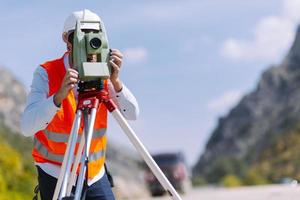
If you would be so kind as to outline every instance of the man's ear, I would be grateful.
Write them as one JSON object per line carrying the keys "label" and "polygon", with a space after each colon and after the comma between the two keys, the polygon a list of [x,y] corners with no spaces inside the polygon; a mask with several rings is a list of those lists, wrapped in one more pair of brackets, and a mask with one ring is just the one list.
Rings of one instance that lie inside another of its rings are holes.
{"label": "man's ear", "polygon": [[62,34],[62,38],[65,43],[68,44],[68,36],[67,32],[65,32]]}
{"label": "man's ear", "polygon": [[72,42],[71,44],[68,40],[68,33],[64,32],[62,35],[62,38],[65,43],[66,43],[67,49],[69,51],[73,50],[72,49]]}

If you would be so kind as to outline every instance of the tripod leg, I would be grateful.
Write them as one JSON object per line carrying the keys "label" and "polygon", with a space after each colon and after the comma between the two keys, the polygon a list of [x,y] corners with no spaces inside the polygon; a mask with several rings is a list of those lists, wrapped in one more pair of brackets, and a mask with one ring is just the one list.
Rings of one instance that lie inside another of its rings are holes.
{"label": "tripod leg", "polygon": [[77,137],[80,125],[82,112],[79,109],[76,114],[75,120],[74,120],[69,138],[67,148],[64,157],[59,177],[56,186],[52,200],[57,200],[59,195],[60,196],[59,200],[60,199],[65,196],[65,191],[63,191],[63,188],[66,188],[67,180],[68,180],[68,176],[72,162],[73,162],[74,152],[75,145],[77,141]]}
{"label": "tripod leg", "polygon": [[75,187],[76,177],[77,177],[76,174],[77,168],[78,170],[79,163],[81,160],[82,155],[83,151],[83,149],[85,142],[85,134],[82,134],[82,138],[81,138],[78,150],[76,155],[75,160],[71,174],[69,181],[68,187],[67,190],[67,196],[70,196],[71,194],[71,192],[74,185]]}
{"label": "tripod leg", "polygon": [[81,196],[84,182],[85,178],[85,174],[87,170],[88,159],[89,155],[89,151],[91,143],[94,126],[95,122],[97,109],[96,108],[92,108],[91,111],[89,120],[88,118],[88,114],[86,113],[84,113],[84,121],[86,138],[85,142],[85,146],[83,155],[81,159],[80,170],[77,183],[75,194],[75,200],[79,200]]}
{"label": "tripod leg", "polygon": [[131,142],[135,147],[149,167],[161,184],[164,188],[174,200],[181,200],[181,198],[158,166],[146,149],[127,122],[118,109],[116,109],[111,112],[113,116],[121,127],[122,129],[128,137]]}
{"label": "tripod leg", "polygon": [[[85,141],[85,136],[86,134],[82,134],[82,138],[81,138],[77,154],[76,155],[73,167],[70,178],[68,182],[69,182],[67,190],[67,196],[70,196],[72,191],[73,186],[77,185],[76,184],[76,172],[78,168],[79,164],[81,161],[82,155],[84,154],[83,151],[84,146],[86,139]],[[88,124],[88,121],[86,121],[85,124]],[[87,133],[88,131],[89,130],[85,130],[86,132]],[[88,126],[84,127],[87,128],[87,127]]]}

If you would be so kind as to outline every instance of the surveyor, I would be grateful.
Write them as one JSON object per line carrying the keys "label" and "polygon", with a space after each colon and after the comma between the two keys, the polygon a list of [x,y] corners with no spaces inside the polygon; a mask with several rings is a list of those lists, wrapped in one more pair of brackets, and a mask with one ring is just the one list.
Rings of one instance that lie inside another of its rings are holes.
{"label": "surveyor", "polygon": [[[62,57],[54,60],[48,61],[38,66],[34,73],[30,92],[28,96],[26,107],[22,116],[21,123],[22,132],[26,136],[34,136],[34,145],[32,153],[38,174],[38,182],[42,200],[52,200],[53,195],[63,159],[76,110],[77,100],[77,83],[79,80],[79,73],[73,68],[72,59],[72,44],[76,22],[78,20],[83,21],[100,21],[99,16],[89,10],[85,10],[73,12],[65,21],[63,29],[62,38],[66,45],[67,50]],[[114,197],[104,167],[107,138],[106,130],[107,124],[107,109],[101,105],[97,112],[95,126],[101,127],[101,129],[94,129],[92,144],[98,148],[93,150],[90,162],[88,166],[88,180],[86,192],[86,199],[91,200],[95,199],[100,200],[112,200]],[[115,49],[111,49],[109,63],[112,68],[112,72],[107,84],[107,88],[109,95],[116,104],[124,117],[129,120],[134,120],[138,117],[139,110],[137,102],[134,96],[121,80],[119,76],[122,64],[123,56],[119,50]],[[100,27],[92,23],[87,23],[81,26],[82,31],[87,32],[98,32]],[[96,58],[94,55],[89,55],[89,61],[94,62]]]}

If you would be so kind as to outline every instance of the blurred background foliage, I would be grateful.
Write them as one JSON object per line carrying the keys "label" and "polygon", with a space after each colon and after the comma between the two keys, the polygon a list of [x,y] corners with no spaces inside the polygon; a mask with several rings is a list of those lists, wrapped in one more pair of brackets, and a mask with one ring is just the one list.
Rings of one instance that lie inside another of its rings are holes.
{"label": "blurred background foliage", "polygon": [[0,125],[0,200],[19,200],[32,199],[33,195],[33,189],[36,184],[36,174],[31,155],[32,142],[30,138],[25,138],[18,134],[14,133],[3,125]]}

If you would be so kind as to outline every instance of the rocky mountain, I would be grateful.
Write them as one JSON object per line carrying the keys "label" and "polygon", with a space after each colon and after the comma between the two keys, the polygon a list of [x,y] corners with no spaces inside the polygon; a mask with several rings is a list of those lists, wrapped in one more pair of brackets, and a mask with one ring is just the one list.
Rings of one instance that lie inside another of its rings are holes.
{"label": "rocky mountain", "polygon": [[[216,180],[211,176],[214,172],[213,168],[225,158],[236,160],[246,165],[250,165],[258,160],[263,152],[275,143],[284,134],[294,129],[300,124],[300,27],[299,27],[293,44],[290,50],[281,64],[277,66],[273,66],[266,70],[262,75],[255,90],[244,96],[238,104],[230,111],[228,115],[219,119],[218,124],[207,144],[204,152],[194,167],[193,172],[195,176],[202,176],[208,179],[209,182],[213,182]],[[268,155],[272,157],[277,155]]]}
{"label": "rocky mountain", "polygon": [[[24,86],[6,69],[0,67],[0,147],[2,157],[0,155],[0,193],[12,195],[19,193],[26,196],[26,197],[32,195],[33,184],[35,184],[35,170],[33,166],[33,161],[31,157],[32,139],[30,138],[26,138],[20,135],[20,117],[25,105],[27,95]],[[142,197],[148,194],[141,177],[143,172],[140,158],[137,154],[127,147],[118,145],[109,140],[107,155],[107,165],[115,181],[115,186],[114,190],[117,197],[127,198]],[[20,176],[20,180],[16,179],[15,181],[27,181],[31,183],[27,185],[26,190],[19,190],[24,185],[16,187],[12,191],[10,185],[15,183],[12,180],[11,182],[6,174],[13,174],[14,172],[9,172],[10,166],[12,165],[10,160],[14,161],[13,165],[21,166],[19,170],[21,174],[25,173],[26,177]],[[9,153],[16,157],[14,158],[7,158],[4,156]],[[17,197],[11,195],[12,199],[17,199]],[[11,190],[11,192],[4,193]],[[7,191],[5,188],[7,185]]]}
{"label": "rocky mountain", "polygon": [[23,111],[26,99],[26,92],[23,85],[6,69],[2,68],[0,68],[0,122],[4,123],[7,126],[15,131],[20,132],[20,116]]}

